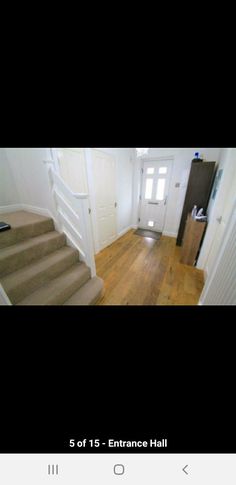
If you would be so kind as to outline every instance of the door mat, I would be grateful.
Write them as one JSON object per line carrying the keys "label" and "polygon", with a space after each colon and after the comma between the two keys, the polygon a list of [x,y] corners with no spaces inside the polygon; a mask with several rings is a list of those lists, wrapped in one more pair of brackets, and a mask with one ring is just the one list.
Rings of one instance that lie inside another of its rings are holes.
{"label": "door mat", "polygon": [[134,233],[135,234],[140,236],[152,238],[158,240],[160,239],[162,233],[148,230],[146,230],[138,228]]}

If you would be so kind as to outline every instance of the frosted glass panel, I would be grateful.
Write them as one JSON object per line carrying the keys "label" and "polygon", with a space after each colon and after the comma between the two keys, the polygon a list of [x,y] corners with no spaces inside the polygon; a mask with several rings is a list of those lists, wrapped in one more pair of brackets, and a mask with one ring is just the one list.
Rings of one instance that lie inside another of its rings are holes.
{"label": "frosted glass panel", "polygon": [[159,174],[166,174],[167,172],[167,167],[160,167],[159,170]]}
{"label": "frosted glass panel", "polygon": [[152,194],[153,180],[152,178],[150,178],[146,179],[145,198],[146,199],[151,199]]}
{"label": "frosted glass panel", "polygon": [[147,167],[147,174],[154,174],[154,168],[153,167],[149,167],[148,169]]}
{"label": "frosted glass panel", "polygon": [[156,199],[159,200],[163,200],[164,198],[165,182],[167,181],[163,178],[159,178],[158,181],[157,188]]}

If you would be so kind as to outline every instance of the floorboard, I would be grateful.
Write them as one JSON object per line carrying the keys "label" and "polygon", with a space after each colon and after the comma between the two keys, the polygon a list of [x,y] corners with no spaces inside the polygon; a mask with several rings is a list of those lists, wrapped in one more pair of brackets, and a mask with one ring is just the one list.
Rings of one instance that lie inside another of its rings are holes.
{"label": "floorboard", "polygon": [[176,242],[175,238],[164,236],[159,240],[138,236],[131,230],[111,245],[100,252],[96,257],[96,261],[97,275],[104,280],[105,289],[103,298],[100,300],[99,305],[197,305],[204,283],[203,272],[193,267],[180,263],[180,247],[176,246]]}

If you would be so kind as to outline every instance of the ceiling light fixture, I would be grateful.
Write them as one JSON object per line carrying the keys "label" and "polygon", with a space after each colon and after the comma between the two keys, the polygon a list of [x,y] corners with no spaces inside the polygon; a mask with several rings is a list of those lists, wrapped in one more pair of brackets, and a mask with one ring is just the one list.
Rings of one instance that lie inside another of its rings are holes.
{"label": "ceiling light fixture", "polygon": [[136,148],[137,157],[141,157],[148,154],[149,148]]}

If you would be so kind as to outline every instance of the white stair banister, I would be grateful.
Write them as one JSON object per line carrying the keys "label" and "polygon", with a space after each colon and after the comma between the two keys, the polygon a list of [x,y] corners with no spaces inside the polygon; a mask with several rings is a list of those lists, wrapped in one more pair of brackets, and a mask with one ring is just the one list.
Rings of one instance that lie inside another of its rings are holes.
{"label": "white stair banister", "polygon": [[0,285],[0,305],[12,305],[12,304],[7,295],[1,284]]}
{"label": "white stair banister", "polygon": [[89,203],[89,197],[87,193],[74,193],[64,181],[58,172],[58,164],[52,159],[43,161],[48,164],[48,171],[53,199],[55,203],[56,209],[60,223],[61,230],[65,233],[69,241],[74,246],[79,250],[81,259],[84,260],[88,267],[90,268],[92,277],[96,276],[96,268],[95,264],[90,212]]}
{"label": "white stair banister", "polygon": [[82,200],[82,204],[83,220],[82,224],[84,228],[84,232],[85,244],[87,248],[87,264],[90,268],[92,277],[96,275],[96,269],[94,255],[93,239],[92,232],[90,214],[89,200],[88,201],[88,198]]}

